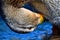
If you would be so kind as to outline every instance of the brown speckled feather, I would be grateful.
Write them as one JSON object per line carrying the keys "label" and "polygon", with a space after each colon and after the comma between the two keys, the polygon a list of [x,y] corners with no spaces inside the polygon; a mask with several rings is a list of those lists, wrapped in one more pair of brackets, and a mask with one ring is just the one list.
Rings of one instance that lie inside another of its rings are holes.
{"label": "brown speckled feather", "polygon": [[4,2],[15,7],[20,8],[22,5],[23,7],[25,3],[30,2],[30,0],[3,0]]}

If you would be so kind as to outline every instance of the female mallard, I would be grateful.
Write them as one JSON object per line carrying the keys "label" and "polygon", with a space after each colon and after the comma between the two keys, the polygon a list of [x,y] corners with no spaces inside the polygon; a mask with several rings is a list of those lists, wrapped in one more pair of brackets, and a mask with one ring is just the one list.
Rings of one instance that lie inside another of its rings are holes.
{"label": "female mallard", "polygon": [[[47,19],[54,24],[58,25],[59,27],[60,23],[60,1],[58,0],[2,0],[2,7],[4,14],[6,17],[5,18],[7,22],[7,24],[9,24],[11,28],[15,29],[14,30],[28,32],[32,31],[37,27],[35,26],[39,23],[38,22],[39,17],[35,16],[38,14],[35,13],[34,15],[34,12],[27,10],[29,9],[21,8],[21,7],[25,5],[23,4],[29,3],[37,10],[40,12],[44,13],[43,14],[46,18]],[[20,29],[19,30],[19,28],[20,28]],[[22,28],[24,29],[21,29]]]}
{"label": "female mallard", "polygon": [[34,30],[39,22],[37,21],[41,21],[38,19],[40,19],[40,15],[38,15],[38,14],[31,11],[25,8],[22,8],[22,5],[23,7],[25,3],[30,2],[30,0],[29,1],[25,0],[2,0],[2,8],[3,12],[6,17],[3,19],[5,19],[7,24],[14,30],[20,32],[20,31],[23,32],[30,32]]}

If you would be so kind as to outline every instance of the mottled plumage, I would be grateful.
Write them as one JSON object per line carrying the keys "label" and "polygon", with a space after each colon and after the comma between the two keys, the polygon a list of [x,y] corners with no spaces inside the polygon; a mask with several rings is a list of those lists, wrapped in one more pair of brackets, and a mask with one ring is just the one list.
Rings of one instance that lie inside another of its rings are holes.
{"label": "mottled plumage", "polygon": [[[2,7],[4,14],[6,16],[5,19],[7,22],[6,22],[13,30],[20,32],[21,30],[22,32],[30,32],[34,30],[39,22],[38,22],[38,19],[40,19],[40,16],[37,13],[35,13],[29,10],[24,8],[21,8],[23,5],[20,5],[21,3],[19,3],[19,1],[22,2],[22,0],[21,1],[20,0],[4,0],[2,4],[3,4]],[[16,2],[12,2],[12,1],[16,1]],[[24,4],[23,2],[22,4]],[[15,3],[15,4],[14,3]],[[17,4],[16,4],[17,3]],[[13,5],[14,4],[14,5]],[[19,6],[19,7],[18,6]],[[20,8],[19,8],[20,7]],[[38,16],[37,15],[38,15]],[[40,20],[39,21],[40,21]]]}
{"label": "mottled plumage", "polygon": [[[60,1],[58,0],[2,0],[2,7],[4,14],[6,17],[5,19],[7,20],[7,24],[10,25],[11,28],[17,31],[21,31],[26,32],[33,31],[38,23],[38,21],[39,17],[35,16],[38,15],[36,13],[34,14],[35,13],[24,8],[20,8],[23,6],[25,5],[23,4],[29,3],[37,10],[40,12],[44,13],[43,14],[46,18],[47,19],[54,24],[59,25],[60,25]],[[23,27],[23,29],[20,28]],[[33,29],[32,30],[32,28],[33,28]]]}
{"label": "mottled plumage", "polygon": [[29,0],[1,0],[5,3],[3,4],[7,4],[15,7],[17,8],[21,8],[19,7],[25,6],[23,5],[27,3],[31,1]]}

